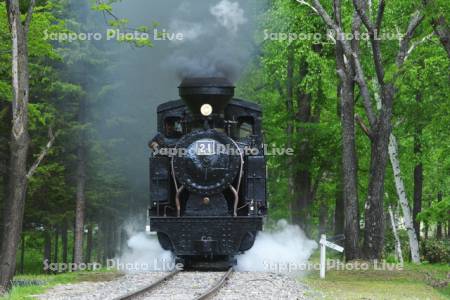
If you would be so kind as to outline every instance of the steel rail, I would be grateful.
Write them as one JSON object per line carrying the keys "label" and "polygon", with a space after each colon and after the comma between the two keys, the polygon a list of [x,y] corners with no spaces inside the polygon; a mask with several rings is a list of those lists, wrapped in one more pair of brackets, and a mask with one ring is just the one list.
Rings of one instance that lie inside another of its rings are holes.
{"label": "steel rail", "polygon": [[216,294],[225,283],[232,273],[233,272],[233,268],[230,268],[221,278],[216,284],[203,294],[195,299],[196,300],[203,300],[208,299]]}
{"label": "steel rail", "polygon": [[116,298],[113,300],[126,300],[133,299],[142,295],[146,293],[155,288],[178,273],[180,272],[180,270],[176,270],[159,279],[155,282],[149,285],[138,290]]}

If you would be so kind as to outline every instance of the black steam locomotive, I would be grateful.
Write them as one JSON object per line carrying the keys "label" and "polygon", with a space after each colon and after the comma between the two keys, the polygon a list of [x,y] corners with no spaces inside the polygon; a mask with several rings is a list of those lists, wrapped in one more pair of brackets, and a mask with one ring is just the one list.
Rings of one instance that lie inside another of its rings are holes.
{"label": "black steam locomotive", "polygon": [[234,98],[234,86],[225,78],[186,78],[179,87],[179,94],[182,100],[166,102],[157,107],[157,119],[158,133],[149,143],[152,153],[150,160],[150,192],[151,202],[149,210],[150,230],[157,233],[158,241],[164,249],[172,251],[179,261],[188,265],[196,261],[228,261],[235,255],[249,249],[253,246],[257,232],[262,230],[263,218],[267,213],[266,190],[266,165],[261,128],[261,109],[257,104]]}

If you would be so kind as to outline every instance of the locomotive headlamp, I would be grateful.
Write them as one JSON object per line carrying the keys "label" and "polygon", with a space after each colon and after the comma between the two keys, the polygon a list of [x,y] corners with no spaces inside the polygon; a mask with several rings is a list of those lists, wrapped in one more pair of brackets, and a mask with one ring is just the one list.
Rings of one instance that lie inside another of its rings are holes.
{"label": "locomotive headlamp", "polygon": [[209,104],[203,104],[200,109],[200,111],[203,116],[207,116],[211,115],[211,114],[213,110],[212,106]]}

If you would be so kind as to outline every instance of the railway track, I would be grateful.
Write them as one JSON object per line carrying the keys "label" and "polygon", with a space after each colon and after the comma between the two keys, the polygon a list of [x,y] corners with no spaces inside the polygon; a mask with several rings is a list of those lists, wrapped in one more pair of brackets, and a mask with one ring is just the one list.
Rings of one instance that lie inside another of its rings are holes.
{"label": "railway track", "polygon": [[[116,298],[113,300],[125,300],[136,299],[142,297],[146,294],[148,294],[153,290],[158,287],[163,283],[170,279],[180,272],[180,270],[176,270],[163,277],[156,281],[138,290],[134,291],[122,296]],[[229,268],[227,272],[211,287],[205,292],[201,295],[195,298],[195,300],[204,300],[209,299],[214,296],[227,281],[233,272],[233,268]]]}
{"label": "railway track", "polygon": [[143,295],[149,292],[157,287],[161,284],[174,276],[178,273],[180,272],[180,270],[176,270],[161,278],[155,282],[136,291],[126,294],[126,295],[115,298],[115,300],[127,300],[134,299]]}
{"label": "railway track", "polygon": [[208,299],[215,295],[226,282],[228,278],[229,278],[233,271],[233,268],[229,268],[229,270],[222,276],[220,280],[216,282],[216,284],[203,294],[195,299],[196,300],[203,300]]}

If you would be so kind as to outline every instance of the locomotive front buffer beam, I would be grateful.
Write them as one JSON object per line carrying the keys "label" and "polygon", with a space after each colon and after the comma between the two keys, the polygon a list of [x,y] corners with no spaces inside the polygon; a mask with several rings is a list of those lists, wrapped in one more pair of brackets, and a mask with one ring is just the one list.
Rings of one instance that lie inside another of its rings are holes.
{"label": "locomotive front buffer beam", "polygon": [[151,231],[156,232],[161,245],[166,250],[170,250],[177,256],[217,257],[222,256],[233,256],[251,248],[253,245],[257,232],[262,230],[263,217],[235,217],[229,216],[199,217],[195,217],[150,217],[150,224]]}

